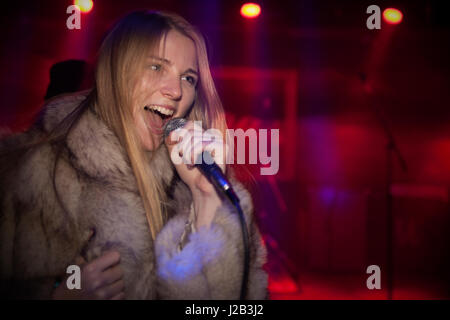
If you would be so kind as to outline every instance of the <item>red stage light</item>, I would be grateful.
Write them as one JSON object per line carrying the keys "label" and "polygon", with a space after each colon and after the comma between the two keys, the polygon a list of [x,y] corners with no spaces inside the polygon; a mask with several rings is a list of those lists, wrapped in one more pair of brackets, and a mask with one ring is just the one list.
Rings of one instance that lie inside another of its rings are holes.
{"label": "red stage light", "polygon": [[240,12],[243,17],[248,18],[255,18],[259,16],[261,12],[261,8],[258,4],[252,3],[247,3],[243,5],[242,6]]}
{"label": "red stage light", "polygon": [[397,9],[393,8],[388,8],[383,11],[383,16],[385,21],[390,24],[398,24],[402,21],[403,17],[403,15],[401,11]]}
{"label": "red stage light", "polygon": [[79,7],[81,12],[87,13],[91,11],[93,7],[93,1],[91,0],[75,0],[74,3],[76,5]]}

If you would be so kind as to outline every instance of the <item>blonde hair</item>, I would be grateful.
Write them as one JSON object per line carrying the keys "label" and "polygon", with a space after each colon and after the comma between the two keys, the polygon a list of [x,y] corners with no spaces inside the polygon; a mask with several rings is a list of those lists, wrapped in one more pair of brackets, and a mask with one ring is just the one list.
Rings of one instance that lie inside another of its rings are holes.
{"label": "blonde hair", "polygon": [[133,107],[132,94],[144,62],[149,50],[157,48],[162,38],[171,30],[175,30],[188,37],[194,42],[198,58],[199,78],[196,90],[196,99],[188,115],[189,120],[201,120],[205,128],[215,128],[220,130],[225,138],[226,126],[224,112],[211,75],[205,42],[201,34],[190,24],[180,16],[170,13],[147,11],[138,11],[127,15],[117,23],[104,40],[100,49],[97,63],[94,101],[92,106],[101,119],[114,131],[127,153],[134,174],[145,211],[153,240],[163,226],[168,217],[165,206],[166,196],[162,181],[158,181],[149,164],[152,159],[151,154],[143,149],[133,121]]}

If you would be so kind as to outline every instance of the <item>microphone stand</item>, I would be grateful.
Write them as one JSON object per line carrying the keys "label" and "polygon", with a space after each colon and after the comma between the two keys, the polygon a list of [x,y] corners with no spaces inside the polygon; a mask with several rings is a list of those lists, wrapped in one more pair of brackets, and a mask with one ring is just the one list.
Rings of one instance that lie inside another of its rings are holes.
{"label": "microphone stand", "polygon": [[[386,119],[377,107],[373,99],[373,97],[364,90],[369,106],[375,114],[377,119],[383,130],[386,140],[386,201],[386,214],[387,236],[387,276],[387,296],[388,300],[393,300],[394,276],[394,258],[393,254],[394,244],[394,229],[393,206],[393,199],[391,191],[393,183],[393,172],[394,158],[396,157],[404,173],[408,172],[407,164],[398,147],[394,137]],[[366,84],[366,73],[360,73],[361,83]]]}

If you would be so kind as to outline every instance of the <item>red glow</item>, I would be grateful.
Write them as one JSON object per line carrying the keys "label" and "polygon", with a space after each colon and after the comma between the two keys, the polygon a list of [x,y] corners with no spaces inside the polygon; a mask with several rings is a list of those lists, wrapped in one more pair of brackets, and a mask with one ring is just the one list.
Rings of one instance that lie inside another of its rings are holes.
{"label": "red glow", "polygon": [[240,12],[243,17],[253,19],[251,18],[255,18],[259,16],[261,12],[261,8],[258,4],[252,3],[247,3],[243,5],[242,6]]}
{"label": "red glow", "polygon": [[92,10],[93,6],[93,1],[91,0],[75,0],[74,3],[76,5],[79,7],[81,12],[88,13]]}
{"label": "red glow", "polygon": [[383,16],[385,21],[390,24],[398,24],[402,21],[403,17],[403,15],[401,11],[397,9],[393,8],[388,8],[383,11]]}

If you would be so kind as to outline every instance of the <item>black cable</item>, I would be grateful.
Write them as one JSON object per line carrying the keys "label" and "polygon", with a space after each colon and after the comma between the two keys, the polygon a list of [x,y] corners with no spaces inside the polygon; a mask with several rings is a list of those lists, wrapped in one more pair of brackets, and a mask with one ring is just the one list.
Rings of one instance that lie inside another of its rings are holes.
{"label": "black cable", "polygon": [[[244,214],[240,205],[240,200],[220,168],[215,163],[208,151],[204,151],[199,158],[198,164],[200,163],[197,167],[217,189],[220,194],[222,191],[236,208],[238,213],[242,232],[243,241],[244,257],[243,276],[242,280],[240,300],[245,300],[248,279],[249,267],[249,260],[248,230]],[[202,162],[204,159],[206,163]]]}
{"label": "black cable", "polygon": [[247,287],[249,268],[249,254],[248,235],[248,231],[247,226],[243,212],[239,203],[239,199],[236,197],[233,202],[237,210],[241,226],[243,240],[244,254],[244,265],[242,282],[241,289],[240,300],[244,300],[247,292]]}

